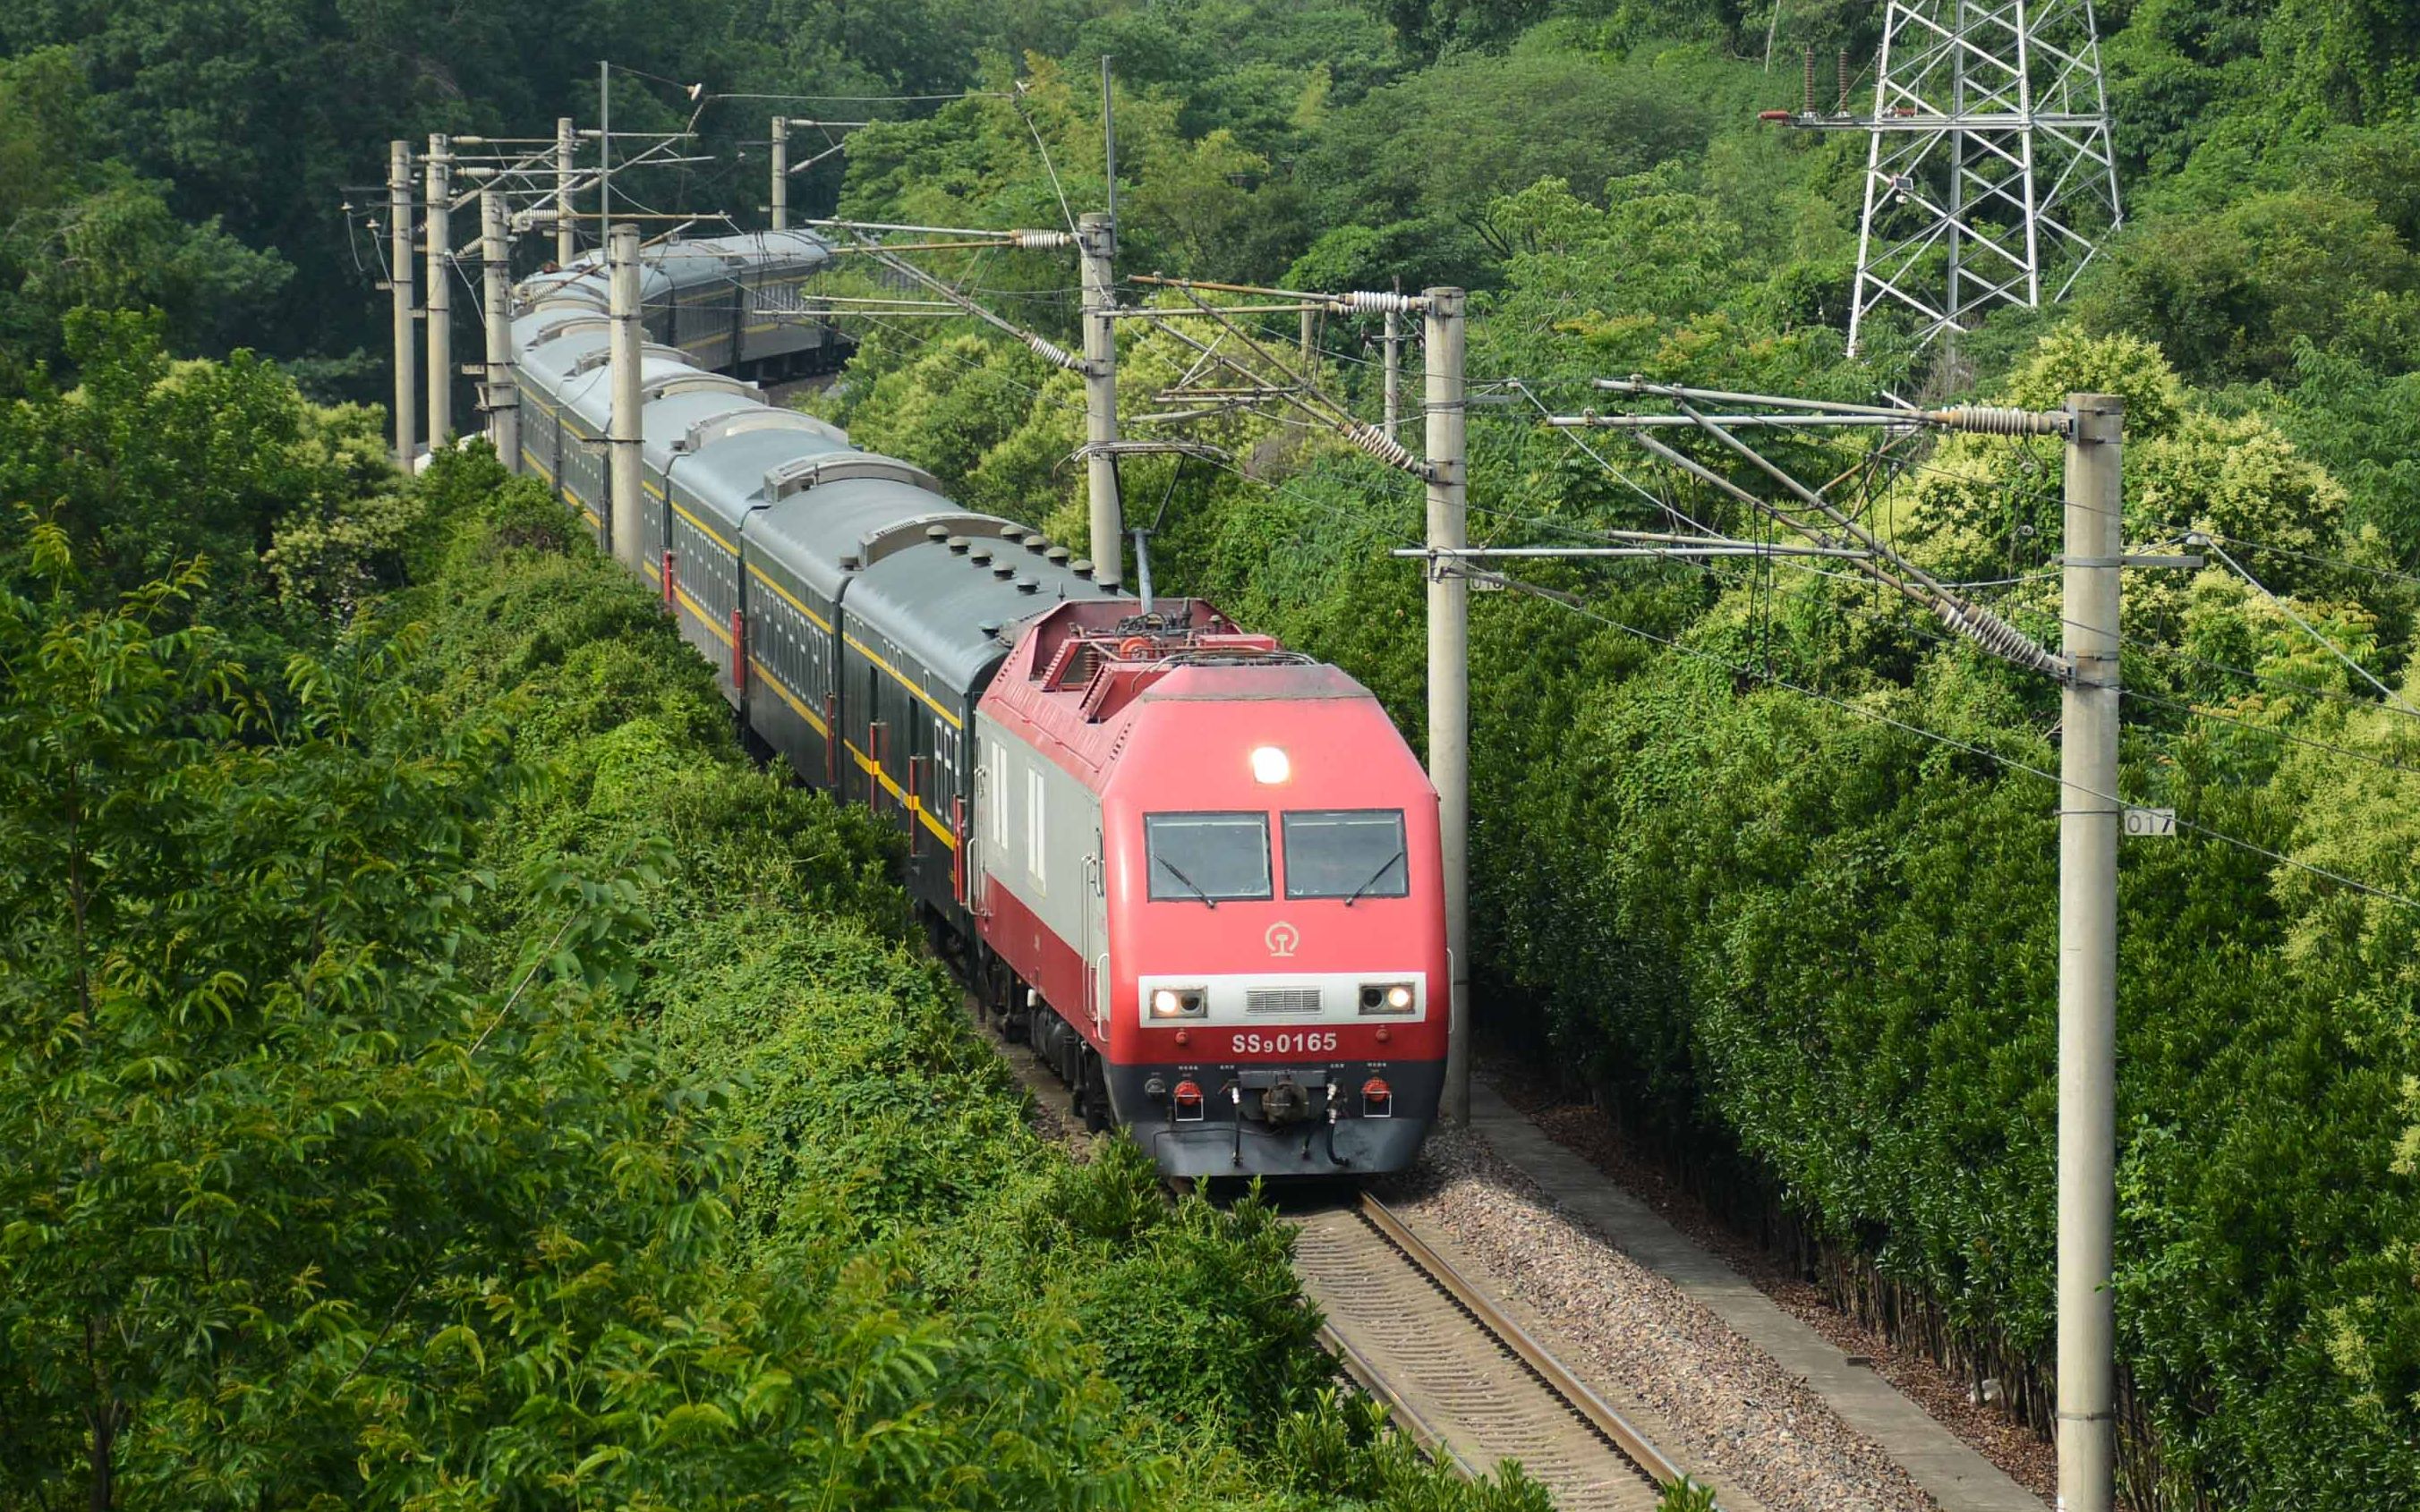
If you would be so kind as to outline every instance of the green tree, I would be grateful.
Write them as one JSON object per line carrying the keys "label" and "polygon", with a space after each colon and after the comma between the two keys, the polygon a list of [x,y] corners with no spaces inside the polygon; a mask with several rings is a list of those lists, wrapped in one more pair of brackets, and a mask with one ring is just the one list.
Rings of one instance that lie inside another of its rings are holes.
{"label": "green tree", "polygon": [[252,251],[224,230],[217,215],[190,225],[177,219],[167,201],[168,186],[140,177],[119,162],[93,157],[90,139],[95,106],[76,57],[66,48],[52,47],[0,61],[0,399],[18,393],[34,365],[61,358],[61,319],[77,306],[160,309],[174,345],[184,349],[225,350],[264,319],[293,270],[273,254]]}
{"label": "green tree", "polygon": [[2118,243],[2110,265],[2083,299],[2085,316],[2098,332],[2141,333],[2156,339],[2187,377],[2203,382],[2281,377],[2291,369],[2295,341],[2304,339],[2376,362],[2409,364],[2420,354],[2420,260],[2367,202],[2308,191],[2253,195],[2216,213],[2156,220]]}
{"label": "green tree", "polygon": [[287,517],[329,519],[391,482],[375,412],[357,408],[322,409],[306,402],[285,373],[243,350],[220,363],[174,361],[158,314],[79,310],[65,320],[65,350],[81,381],[66,389],[38,374],[23,396],[0,406],[0,497],[44,509],[72,544],[81,576],[101,595],[133,590],[203,556],[221,565],[210,580],[193,586],[219,607],[247,606],[239,618],[256,619],[267,586],[258,557]]}
{"label": "green tree", "polygon": [[758,1506],[809,1494],[851,1506],[1134,1504],[1148,1495],[1154,1460],[1124,1446],[1117,1396],[1083,1365],[1030,1335],[938,1315],[892,1255],[794,1247],[779,1272],[753,1270],[732,1248],[715,1084],[679,1076],[614,1002],[634,991],[660,845],[537,856],[499,876],[475,855],[504,804],[530,805],[545,789],[506,755],[508,703],[452,710],[411,673],[418,644],[358,626],[325,657],[291,660],[285,715],[250,690],[221,640],[185,618],[199,579],[192,570],[101,609],[81,609],[65,532],[32,525],[10,576],[38,588],[1,598],[0,932],[0,1476],[22,1504],[201,1507],[271,1504],[516,1505],[568,1489],[625,1505]]}

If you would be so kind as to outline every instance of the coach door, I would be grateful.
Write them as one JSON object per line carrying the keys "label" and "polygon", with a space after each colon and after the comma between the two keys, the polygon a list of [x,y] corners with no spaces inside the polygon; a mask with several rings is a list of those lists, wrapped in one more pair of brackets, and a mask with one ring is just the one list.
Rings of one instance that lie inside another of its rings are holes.
{"label": "coach door", "polygon": [[[946,897],[947,880],[936,886],[934,861],[939,847],[924,820],[935,809],[933,787],[934,720],[928,707],[912,696],[902,701],[899,749],[895,778],[905,795],[902,805],[906,824],[911,891],[925,898]],[[939,875],[946,880],[946,853]]]}
{"label": "coach door", "polygon": [[868,656],[863,664],[863,696],[861,702],[865,714],[859,733],[861,760],[850,764],[858,771],[863,784],[861,795],[872,810],[879,814],[883,808],[880,779],[884,737],[887,733],[881,673]]}

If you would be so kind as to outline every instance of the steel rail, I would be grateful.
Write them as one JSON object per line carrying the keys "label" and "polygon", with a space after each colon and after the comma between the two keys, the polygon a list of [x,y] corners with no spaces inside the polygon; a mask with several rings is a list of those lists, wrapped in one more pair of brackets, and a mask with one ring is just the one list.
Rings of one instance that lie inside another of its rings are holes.
{"label": "steel rail", "polygon": [[1506,1347],[1590,1425],[1662,1487],[1682,1483],[1685,1474],[1614,1408],[1604,1401],[1528,1334],[1493,1304],[1421,1240],[1376,1197],[1365,1192],[1360,1198],[1357,1214],[1407,1257],[1458,1305]]}
{"label": "steel rail", "polygon": [[1432,1459],[1445,1462],[1466,1479],[1475,1480],[1481,1472],[1454,1450],[1446,1437],[1388,1383],[1383,1374],[1331,1324],[1323,1321],[1316,1336],[1358,1386],[1387,1405],[1390,1423],[1400,1427]]}

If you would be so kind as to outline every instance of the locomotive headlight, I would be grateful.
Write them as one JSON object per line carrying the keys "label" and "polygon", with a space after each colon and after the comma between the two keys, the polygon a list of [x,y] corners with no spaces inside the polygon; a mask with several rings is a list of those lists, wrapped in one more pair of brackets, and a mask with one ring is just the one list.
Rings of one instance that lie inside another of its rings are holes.
{"label": "locomotive headlight", "polygon": [[1266,785],[1282,784],[1289,780],[1291,773],[1290,760],[1284,748],[1270,746],[1256,747],[1249,752],[1249,761],[1255,782]]}
{"label": "locomotive headlight", "polygon": [[1157,1019],[1200,1018],[1206,1013],[1206,993],[1203,989],[1161,987],[1149,994],[1148,1009],[1151,1018]]}
{"label": "locomotive headlight", "polygon": [[1394,983],[1363,983],[1358,995],[1358,1011],[1364,1015],[1404,1015],[1412,1012],[1416,1005],[1416,995],[1410,983],[1398,982]]}

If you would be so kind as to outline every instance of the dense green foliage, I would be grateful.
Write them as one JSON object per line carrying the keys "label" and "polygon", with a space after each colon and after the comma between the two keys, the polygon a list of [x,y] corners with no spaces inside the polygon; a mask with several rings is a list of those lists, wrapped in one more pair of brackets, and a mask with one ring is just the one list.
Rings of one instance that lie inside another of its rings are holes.
{"label": "dense green foliage", "polygon": [[[1154,74],[1120,104],[1124,267],[1326,287],[1455,280],[1474,285],[1473,380],[1522,378],[1472,418],[1473,532],[1499,544],[1567,541],[1605,527],[1665,528],[1667,501],[1720,529],[1758,530],[1732,503],[1612,441],[1588,449],[1526,421],[1587,403],[1586,379],[1610,373],[1854,399],[1922,386],[2045,407],[2075,389],[2127,397],[2129,542],[2208,530],[2302,617],[2415,704],[2420,513],[2410,455],[2415,369],[2415,23],[2403,8],[2141,6],[2121,13],[2108,47],[2133,223],[2064,314],[1995,318],[1947,369],[1883,332],[1863,363],[1845,360],[1838,327],[1854,255],[1853,149],[1748,124],[1796,86],[1744,62],[1769,18],[1707,7],[1388,6],[1415,70],[1353,78],[1285,121],[1234,104],[1242,76],[1271,99],[1320,84],[1267,29],[1229,27],[1222,7],[1164,8],[1155,19],[1194,70]],[[2055,931],[2055,687],[1978,656],[1858,580],[1794,566],[1716,570],[1668,563],[1528,574],[1575,600],[1488,594],[1474,611],[1475,925],[1482,1014],[1512,1041],[1548,1049],[1638,1126],[1699,1148],[1908,1296],[1930,1299],[1965,1356],[2040,1420],[2048,1406]],[[2420,1424],[2420,724],[2216,560],[2201,574],[2129,580],[2125,796],[2172,806],[2199,830],[2123,857],[2120,1299],[2131,1492],[2142,1504],[2364,1508],[2416,1504]],[[1423,682],[1419,579],[1379,553],[1419,533],[1418,494],[1311,426],[1233,412],[1188,425],[1236,463],[1125,463],[1129,524],[1157,520],[1154,576],[1345,664],[1419,736]],[[980,504],[1080,536],[1077,385],[989,337],[881,326],[831,409],[864,440],[931,465]],[[1802,476],[1831,478],[1916,559],[2055,642],[2056,447],[1968,438],[1884,466],[1845,443],[1781,447]],[[1051,206],[1016,116],[972,101],[885,135],[853,168],[845,203],[872,216],[1030,224]],[[1095,105],[1046,69],[1029,104],[1070,185],[1097,162]],[[1134,325],[1122,347],[1122,408],[1151,414],[1200,348]],[[1328,322],[1317,378],[1366,415],[1374,409],[1373,323]],[[1859,42],[1862,15],[1817,7],[1784,20],[1776,48]],[[1290,316],[1261,329],[1263,372],[1295,360]]]}
{"label": "dense green foliage", "polygon": [[[366,393],[375,384],[383,317],[369,292],[384,252],[365,222],[382,213],[385,142],[436,131],[550,134],[560,114],[597,124],[598,58],[628,66],[613,85],[615,129],[674,130],[693,114],[676,81],[705,81],[715,93],[929,94],[965,87],[979,51],[1067,46],[1093,6],[1084,0],[1040,0],[1010,8],[971,0],[891,0],[876,13],[840,0],[725,0],[673,8],[642,0],[487,4],[472,7],[318,5],[290,0],[140,0],[104,5],[23,0],[0,11],[0,366],[53,354],[56,311],[94,295],[162,303],[182,335],[212,353],[240,343],[294,361],[325,385]],[[715,208],[761,193],[768,105],[709,99],[696,119],[719,165],[632,178],[639,196]],[[837,177],[828,169],[800,193],[829,193]]]}
{"label": "dense green foliage", "polygon": [[[913,949],[879,827],[742,759],[709,676],[641,589],[575,537],[561,508],[479,452],[453,455],[404,489],[372,465],[342,476],[321,440],[349,425],[254,363],[166,364],[152,326],[127,319],[79,349],[85,388],[20,400],[8,415],[12,456],[50,459],[59,518],[21,507],[0,581],[0,1490],[4,1505],[516,1507],[580,1500],[629,1507],[1371,1505],[1447,1512],[1534,1512],[1541,1500],[1520,1478],[1464,1488],[1334,1396],[1289,1267],[1291,1231],[1263,1204],[1167,1203],[1146,1158],[1125,1144],[1080,1166],[1027,1130],[1021,1093],[956,1011],[954,988]],[[315,620],[321,597],[218,594],[195,548],[241,552],[253,534],[349,567],[357,612]],[[227,505],[186,521],[109,514],[112,458]],[[193,394],[223,396],[214,445],[173,458],[107,422],[155,417],[167,452]]]}
{"label": "dense green foliage", "polygon": [[[2129,223],[2061,312],[1997,316],[1943,363],[1885,327],[1852,363],[1838,332],[1854,262],[1857,145],[1751,123],[1795,96],[1797,50],[1871,52],[1879,8],[1857,0],[1082,0],[1025,4],[496,7],[457,11],[131,2],[22,5],[0,16],[0,500],[34,507],[8,570],[8,1182],[5,1463],[35,1480],[112,1434],[128,1485],[164,1504],[331,1494],[448,1505],[562,1473],[625,1500],[700,1504],[798,1472],[857,1497],[1222,1496],[1282,1464],[1298,1496],[1443,1497],[1344,1409],[1313,1404],[1295,1316],[1237,1303],[1282,1250],[1263,1215],[1156,1209],[1124,1154],[1078,1171],[1033,1147],[925,967],[894,947],[896,903],[863,829],[730,761],[702,674],[538,501],[470,470],[401,489],[379,474],[370,413],[315,409],[257,359],[186,367],[161,355],[254,343],[326,385],[367,378],[375,258],[359,223],[385,137],[594,119],[594,58],[618,59],[617,124],[684,121],[676,77],[721,90],[992,94],[892,108],[802,193],[883,220],[1045,227],[1103,198],[1096,59],[1116,58],[1122,269],[1303,285],[1473,287],[1472,376],[1501,381],[1472,420],[1474,530],[1506,545],[1693,518],[1752,531],[1740,510],[1627,450],[1532,426],[1608,373],[1859,399],[1888,390],[2053,404],[2071,387],[2127,396],[2129,541],[2209,530],[2335,646],[2419,704],[2420,11],[2404,0],[2140,0],[2102,12]],[[1533,573],[1572,601],[1495,593],[1475,609],[1475,940],[1483,1017],[1940,1310],[1968,1353],[2040,1413],[2048,1314],[2054,830],[2055,697],[1853,580],[1801,568],[1656,563]],[[2420,977],[2413,931],[2420,723],[2222,565],[2128,583],[2126,797],[2173,805],[2201,831],[2125,852],[2119,1303],[2137,1503],[2367,1510],[2420,1499]],[[1156,525],[1156,577],[1343,663],[1420,735],[1419,580],[1382,549],[1419,535],[1417,494],[1313,427],[1230,411],[1190,427],[1233,461],[1125,463],[1129,522]],[[875,320],[832,408],[862,441],[933,467],[970,502],[1079,535],[1078,386],[983,329]],[[1783,448],[1926,564],[2055,639],[2055,449],[1967,439],[1881,462],[1840,443]],[[668,203],[745,203],[759,103],[707,100],[699,123],[723,164],[630,185]],[[1030,325],[1069,334],[1073,282],[1055,258],[934,259]],[[1121,365],[1128,416],[1196,364],[1196,347],[1130,322]],[[1316,380],[1372,413],[1375,323],[1328,319]],[[421,563],[425,648],[393,612],[353,624],[452,520],[461,553]],[[976,1452],[974,1402],[1008,1373],[1016,1452]],[[866,1365],[888,1403],[799,1386]],[[1138,1315],[1137,1275],[1188,1300]],[[933,1466],[999,1467],[939,1491]],[[1291,316],[1259,333],[1291,363]]]}

